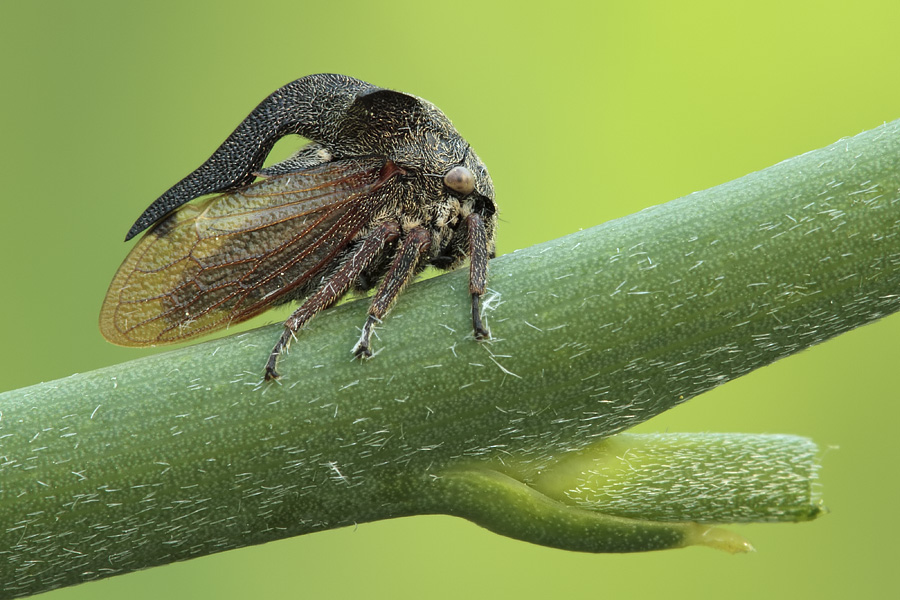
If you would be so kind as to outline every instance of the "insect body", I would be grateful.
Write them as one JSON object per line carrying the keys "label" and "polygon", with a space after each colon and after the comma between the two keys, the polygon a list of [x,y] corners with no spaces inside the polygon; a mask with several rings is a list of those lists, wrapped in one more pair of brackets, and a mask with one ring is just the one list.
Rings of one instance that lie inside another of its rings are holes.
{"label": "insect body", "polygon": [[[377,286],[360,339],[352,351],[358,356],[371,356],[370,339],[374,325],[386,314],[406,283],[428,265],[450,270],[469,258],[472,319],[476,340],[489,337],[481,321],[479,299],[485,288],[488,258],[493,257],[496,209],[492,184],[485,166],[440,110],[424,100],[341,75],[322,74],[303,77],[272,93],[247,117],[206,162],[151,204],[131,227],[126,241],[150,227],[115,274],[101,310],[100,330],[109,341],[126,347],[173,343],[200,336],[247,319],[271,307],[295,300],[301,305],[290,317],[266,364],[265,379],[277,378],[276,361],[298,330],[319,311],[335,303],[349,290],[365,291]],[[290,159],[262,170],[261,166],[277,139],[289,134],[298,134],[311,141]],[[213,193],[220,194],[187,205],[194,198]]]}

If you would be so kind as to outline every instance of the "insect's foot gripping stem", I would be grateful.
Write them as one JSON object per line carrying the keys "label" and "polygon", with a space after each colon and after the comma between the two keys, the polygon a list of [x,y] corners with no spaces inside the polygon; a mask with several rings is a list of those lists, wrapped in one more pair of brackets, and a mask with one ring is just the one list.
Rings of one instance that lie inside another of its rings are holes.
{"label": "insect's foot gripping stem", "polygon": [[265,381],[273,381],[279,378],[280,376],[276,369],[276,363],[278,354],[272,352],[269,357],[266,364],[264,378]]}
{"label": "insect's foot gripping stem", "polygon": [[490,332],[483,325],[480,307],[480,294],[474,293],[471,294],[472,304],[472,313],[473,331],[475,339],[479,341],[488,340],[491,338]]}
{"label": "insect's foot gripping stem", "polygon": [[270,358],[266,366],[265,370],[264,381],[272,381],[276,380],[280,378],[280,374],[276,371],[274,366],[275,360],[274,358]]}
{"label": "insect's foot gripping stem", "polygon": [[370,343],[372,331],[375,324],[379,321],[376,316],[369,314],[364,325],[360,338],[352,351],[355,357],[360,358],[370,358],[373,354]]}
{"label": "insect's foot gripping stem", "polygon": [[277,359],[287,346],[294,333],[286,327],[280,338],[273,348],[268,358],[265,368],[265,373],[264,377],[265,381],[272,381],[278,379],[280,376],[276,369]]}

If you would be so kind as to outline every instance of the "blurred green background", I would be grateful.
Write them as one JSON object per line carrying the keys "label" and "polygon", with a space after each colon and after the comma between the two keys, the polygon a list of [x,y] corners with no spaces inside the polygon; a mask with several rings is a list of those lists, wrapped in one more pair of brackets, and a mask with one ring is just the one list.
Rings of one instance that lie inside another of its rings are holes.
{"label": "blurred green background", "polygon": [[[0,391],[136,358],[149,352],[113,347],[102,339],[95,324],[104,290],[129,247],[121,239],[145,206],[204,159],[263,97],[287,81],[314,72],[336,71],[425,97],[445,111],[491,169],[501,210],[498,250],[503,254],[721,183],[900,117],[900,3],[886,2],[742,2],[425,3],[421,2],[4,2],[0,27],[0,171],[3,180],[0,249],[2,335]],[[381,522],[280,541],[54,592],[52,599],[359,597],[375,598],[544,597],[875,597],[894,582],[900,526],[890,512],[897,497],[895,430],[900,416],[895,349],[900,317],[895,316],[730,383],[642,426],[641,431],[720,431],[790,433],[811,436],[824,448],[824,497],[832,513],[812,524],[739,526],[760,552],[736,557],[698,548],[640,555],[594,557],[510,541],[450,517],[422,517]]]}

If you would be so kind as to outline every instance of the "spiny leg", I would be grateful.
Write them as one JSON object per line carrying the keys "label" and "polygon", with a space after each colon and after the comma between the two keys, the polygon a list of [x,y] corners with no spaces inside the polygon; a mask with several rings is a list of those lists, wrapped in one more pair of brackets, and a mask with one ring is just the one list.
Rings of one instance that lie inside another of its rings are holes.
{"label": "spiny leg", "polygon": [[353,350],[354,355],[360,357],[368,357],[372,355],[370,344],[371,333],[375,323],[385,316],[402,289],[410,279],[414,273],[423,253],[431,246],[431,235],[422,227],[417,227],[410,230],[402,241],[385,277],[375,294],[371,303],[367,319],[360,338]]}
{"label": "spiny leg", "polygon": [[288,346],[296,331],[320,311],[328,307],[339,299],[361,273],[383,249],[385,245],[397,239],[400,233],[400,226],[397,222],[390,221],[383,223],[368,235],[361,246],[349,260],[345,261],[335,273],[287,319],[284,325],[284,331],[269,356],[265,370],[265,379],[269,381],[278,378],[276,363],[279,356]]}
{"label": "spiny leg", "polygon": [[472,317],[474,336],[476,340],[490,339],[490,332],[483,326],[479,301],[481,296],[485,292],[489,254],[487,235],[482,217],[474,212],[465,217],[468,230],[468,235],[470,262],[470,277],[469,284],[472,306]]}

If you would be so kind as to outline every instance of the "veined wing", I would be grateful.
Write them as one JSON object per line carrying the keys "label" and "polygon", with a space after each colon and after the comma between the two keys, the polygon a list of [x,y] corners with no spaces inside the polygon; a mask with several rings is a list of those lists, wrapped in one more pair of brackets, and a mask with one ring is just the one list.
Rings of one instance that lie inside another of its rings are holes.
{"label": "veined wing", "polygon": [[139,346],[173,343],[214,331],[262,312],[283,295],[309,283],[326,268],[383,205],[380,189],[398,170],[393,164],[380,159],[355,159],[330,163],[304,171],[276,176],[243,189],[182,207],[162,220],[139,241],[115,275],[101,309],[100,329],[106,339],[121,346]]}

